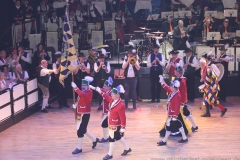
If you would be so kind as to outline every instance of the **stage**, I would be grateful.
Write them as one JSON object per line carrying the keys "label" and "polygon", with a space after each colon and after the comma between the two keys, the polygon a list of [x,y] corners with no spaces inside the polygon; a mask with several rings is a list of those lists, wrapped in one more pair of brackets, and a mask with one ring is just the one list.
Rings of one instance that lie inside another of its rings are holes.
{"label": "stage", "polygon": [[[197,98],[194,103],[188,103],[192,106],[194,118],[200,130],[188,135],[189,141],[185,144],[180,144],[176,141],[182,137],[170,137],[166,146],[157,146],[157,142],[160,140],[158,132],[165,122],[166,116],[162,105],[166,104],[166,100],[161,100],[160,105],[147,102],[137,103],[137,110],[130,109],[126,110],[127,120],[126,132],[124,137],[132,150],[130,154],[125,157],[119,155],[123,152],[124,148],[120,142],[116,142],[113,154],[113,159],[124,160],[156,160],[162,158],[240,158],[240,133],[240,129],[239,125],[240,117],[240,97],[228,97],[226,102],[222,104],[228,108],[228,112],[221,119],[219,108],[214,108],[211,112],[212,118],[203,118],[199,116],[205,111],[199,109],[202,100]],[[83,142],[83,153],[76,155],[72,155],[72,151],[76,148],[78,141],[76,133],[76,125],[74,121],[74,117],[73,110],[64,108],[60,111],[57,107],[57,102],[51,104],[56,108],[51,110],[46,114],[38,112],[27,118],[15,125],[0,133],[0,159],[3,160],[66,160],[101,160],[108,152],[108,143],[98,144],[95,150],[91,148],[92,144],[89,138],[85,136]],[[91,133],[99,138],[102,138],[102,129],[100,125],[102,112],[97,111],[97,103],[93,101],[93,106],[88,129]],[[189,121],[186,122],[191,126]]]}

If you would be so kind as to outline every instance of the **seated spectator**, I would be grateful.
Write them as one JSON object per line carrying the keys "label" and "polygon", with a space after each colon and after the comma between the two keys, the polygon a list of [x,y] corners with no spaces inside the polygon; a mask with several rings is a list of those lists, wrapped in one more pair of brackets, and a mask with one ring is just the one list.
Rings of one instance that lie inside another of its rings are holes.
{"label": "seated spectator", "polygon": [[15,81],[16,82],[14,78],[13,80],[13,73],[8,71],[10,70],[9,69],[7,65],[3,65],[5,66],[1,66],[1,71],[2,71],[4,75],[4,79],[6,83],[9,83],[9,88],[11,88],[15,83],[16,85]]}
{"label": "seated spectator", "polygon": [[17,53],[12,53],[12,58],[10,63],[9,64],[10,69],[13,73],[14,71],[15,73],[16,65],[19,64],[20,54],[18,57]]}
{"label": "seated spectator", "polygon": [[22,69],[21,65],[19,63],[16,67],[16,71],[14,75],[13,74],[13,79],[16,79],[17,84],[18,83],[22,83],[26,82],[29,78],[28,72],[23,70]]}
{"label": "seated spectator", "polygon": [[1,51],[0,52],[0,66],[4,65],[8,65],[9,63],[9,58],[11,57],[6,58],[6,52],[7,51],[3,50]]}
{"label": "seated spectator", "polygon": [[25,70],[29,72],[30,63],[31,59],[31,55],[27,52],[25,52],[22,46],[19,46],[18,49],[18,53],[20,57],[19,62],[21,65],[23,69],[24,70]]}
{"label": "seated spectator", "polygon": [[8,88],[10,83],[5,81],[4,78],[4,73],[2,72],[0,72],[0,91],[4,90]]}

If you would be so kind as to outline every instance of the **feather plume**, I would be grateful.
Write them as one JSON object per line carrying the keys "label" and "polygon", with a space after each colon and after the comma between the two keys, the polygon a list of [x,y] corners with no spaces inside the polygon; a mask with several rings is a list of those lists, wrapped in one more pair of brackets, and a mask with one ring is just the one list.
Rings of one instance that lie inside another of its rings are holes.
{"label": "feather plume", "polygon": [[113,80],[112,77],[110,77],[108,78],[108,82],[111,86],[113,84]]}
{"label": "feather plume", "polygon": [[229,44],[227,43],[225,46],[225,50],[227,50],[229,48]]}
{"label": "feather plume", "polygon": [[117,86],[117,89],[119,93],[125,93],[125,91],[122,85],[118,85],[120,86]]}
{"label": "feather plume", "polygon": [[172,86],[175,87],[179,88],[180,86],[180,82],[177,80],[175,80],[172,82]]}
{"label": "feather plume", "polygon": [[104,56],[106,56],[106,50],[103,48],[101,48],[101,51]]}
{"label": "feather plume", "polygon": [[130,41],[130,42],[127,43],[135,48],[135,44],[134,43]]}
{"label": "feather plume", "polygon": [[190,43],[187,41],[186,42],[187,49],[188,47],[190,50],[191,47]]}
{"label": "feather plume", "polygon": [[55,55],[59,55],[63,54],[59,51],[55,53]]}
{"label": "feather plume", "polygon": [[160,48],[160,44],[159,39],[156,39],[156,43]]}
{"label": "feather plume", "polygon": [[87,75],[84,79],[88,81],[90,84],[93,80],[93,77],[88,76]]}
{"label": "feather plume", "polygon": [[136,53],[136,49],[133,49],[132,52],[135,53]]}
{"label": "feather plume", "polygon": [[213,52],[214,51],[209,51],[207,54],[207,56],[212,56]]}

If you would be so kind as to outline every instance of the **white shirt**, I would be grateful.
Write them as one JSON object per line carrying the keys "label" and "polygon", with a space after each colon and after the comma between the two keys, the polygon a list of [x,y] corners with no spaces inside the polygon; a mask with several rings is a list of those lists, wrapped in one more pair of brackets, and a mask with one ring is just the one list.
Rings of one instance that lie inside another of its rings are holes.
{"label": "white shirt", "polygon": [[[97,72],[95,73],[100,72],[96,70],[98,69],[97,62],[95,62],[94,65],[94,71]],[[108,72],[105,73],[110,73],[111,70],[109,62],[107,62],[107,67],[106,65]],[[89,66],[89,68],[90,68],[90,67]]]}
{"label": "white shirt", "polygon": [[[6,59],[2,59],[1,61],[0,59],[0,66],[5,65],[6,61]],[[2,62],[2,60],[3,60],[3,61]]]}
{"label": "white shirt", "polygon": [[[28,63],[30,63],[30,54],[28,52],[26,57],[22,56],[21,57],[22,60]],[[24,53],[25,53],[25,52],[24,51]]]}
{"label": "white shirt", "polygon": [[[158,53],[162,55],[162,60],[160,61],[160,65],[164,67],[166,63],[165,62],[165,56],[163,55],[164,54]],[[152,66],[151,61],[151,53],[148,57],[147,63],[147,67],[151,67]],[[156,63],[158,63],[157,61]]]}
{"label": "white shirt", "polygon": [[[44,69],[41,69],[40,76],[46,76],[47,74],[51,74],[49,69],[45,68],[42,66],[40,66]],[[49,76],[49,83],[51,80],[51,76]]]}
{"label": "white shirt", "polygon": [[[63,25],[62,20],[62,18],[58,17],[57,17],[54,19],[52,16],[53,22],[53,23],[57,23],[57,18],[58,18],[59,22],[59,28],[62,28],[62,23]],[[51,19],[49,17],[48,22],[49,23],[51,23]]]}
{"label": "white shirt", "polygon": [[[130,78],[135,77],[135,73],[133,67],[133,65],[129,64],[129,66],[127,76],[128,77]],[[123,63],[122,67],[123,66],[127,63],[124,59]],[[139,65],[138,59],[136,62],[137,65]]]}
{"label": "white shirt", "polygon": [[[198,68],[199,67],[199,63],[196,57],[194,56],[192,63],[190,65],[195,68]],[[186,57],[186,63],[189,62],[191,56],[187,57],[188,56],[184,56]]]}
{"label": "white shirt", "polygon": [[6,89],[6,81],[4,79],[0,81],[0,90],[2,90]]}
{"label": "white shirt", "polygon": [[72,23],[74,27],[77,26],[75,16],[71,17],[69,15],[69,23]]}
{"label": "white shirt", "polygon": [[[43,11],[48,11],[49,9],[49,7],[50,6],[46,5],[46,9],[45,10],[42,8]],[[38,5],[37,10],[40,11],[40,6],[39,7]]]}
{"label": "white shirt", "polygon": [[88,14],[85,12],[80,11],[82,10],[76,10],[75,12],[75,16],[76,16],[78,21],[81,22],[83,21],[83,16],[86,16]]}
{"label": "white shirt", "polygon": [[[29,75],[27,71],[24,71],[24,79],[29,79]],[[15,80],[16,78],[15,74],[14,73],[12,78]],[[22,70],[21,75],[23,72]]]}
{"label": "white shirt", "polygon": [[[225,58],[229,60],[232,59],[227,55]],[[219,57],[220,58],[224,58],[222,57],[226,54],[224,54]]]}
{"label": "white shirt", "polygon": [[[95,13],[94,12],[93,3],[89,10],[89,12],[90,12],[92,17],[96,17]],[[96,5],[95,6],[95,7],[98,11],[100,14],[101,15],[103,15],[103,13],[101,9]]]}

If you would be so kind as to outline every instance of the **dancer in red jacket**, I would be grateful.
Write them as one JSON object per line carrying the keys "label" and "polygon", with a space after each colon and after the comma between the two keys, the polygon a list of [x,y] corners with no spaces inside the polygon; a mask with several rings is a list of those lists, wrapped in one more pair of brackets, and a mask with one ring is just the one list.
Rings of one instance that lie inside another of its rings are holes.
{"label": "dancer in red jacket", "polygon": [[109,133],[109,150],[108,154],[102,159],[105,160],[112,159],[113,157],[113,152],[114,142],[118,140],[120,140],[123,144],[125,148],[125,149],[121,155],[124,156],[128,154],[128,153],[132,151],[127,144],[124,138],[123,137],[125,131],[126,123],[125,106],[123,102],[121,101],[120,94],[125,92],[125,91],[122,85],[120,85],[117,87],[112,89],[112,91],[111,96],[110,96],[104,92],[103,93],[99,87],[96,87],[96,91],[103,96],[103,98],[109,102],[110,103],[108,115]]}
{"label": "dancer in red jacket", "polygon": [[81,91],[73,81],[71,84],[75,91],[78,95],[78,100],[76,104],[73,104],[73,108],[76,109],[76,116],[75,114],[77,125],[77,135],[79,139],[79,144],[77,148],[71,153],[73,154],[77,154],[82,152],[82,144],[83,138],[85,134],[91,139],[93,143],[92,148],[94,149],[96,146],[99,139],[95,137],[89,132],[87,130],[88,123],[90,118],[91,108],[92,95],[92,91],[93,90],[89,89],[89,82],[90,84],[93,80],[93,78],[88,76],[86,76],[83,80],[82,78],[82,82]]}

